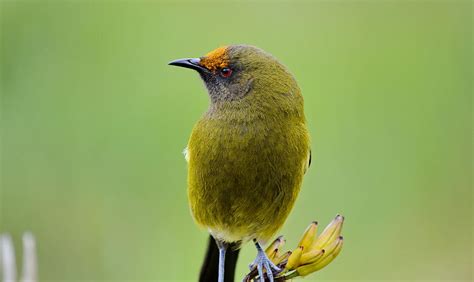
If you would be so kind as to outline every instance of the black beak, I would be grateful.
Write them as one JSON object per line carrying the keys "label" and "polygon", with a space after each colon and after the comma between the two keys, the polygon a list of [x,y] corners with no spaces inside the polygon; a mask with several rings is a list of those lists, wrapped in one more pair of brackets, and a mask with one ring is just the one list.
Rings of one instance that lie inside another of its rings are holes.
{"label": "black beak", "polygon": [[186,58],[184,59],[180,59],[172,61],[168,63],[169,65],[176,66],[193,69],[199,72],[206,71],[204,72],[208,72],[210,71],[206,68],[200,65],[200,58]]}

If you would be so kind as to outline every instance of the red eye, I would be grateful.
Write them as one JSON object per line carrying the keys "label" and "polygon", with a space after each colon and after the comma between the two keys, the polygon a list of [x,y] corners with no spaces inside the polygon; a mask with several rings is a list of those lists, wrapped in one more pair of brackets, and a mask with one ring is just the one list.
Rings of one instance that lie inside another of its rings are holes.
{"label": "red eye", "polygon": [[222,68],[220,71],[220,75],[225,78],[227,78],[231,76],[232,72],[233,71],[229,68]]}

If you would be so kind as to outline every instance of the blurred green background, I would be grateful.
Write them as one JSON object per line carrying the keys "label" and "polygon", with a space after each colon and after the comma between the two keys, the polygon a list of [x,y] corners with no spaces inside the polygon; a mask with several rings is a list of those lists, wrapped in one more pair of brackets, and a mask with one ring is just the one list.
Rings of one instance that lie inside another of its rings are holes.
{"label": "blurred green background", "polygon": [[[356,280],[459,280],[472,281],[473,214],[472,179],[472,1],[391,1],[251,2],[174,2],[2,1],[1,6],[1,157],[0,232],[11,232],[19,250],[21,232],[31,230],[38,239],[40,277],[42,281],[155,280],[196,280],[208,234],[194,225],[188,209],[186,195],[186,163],[181,153],[194,123],[206,109],[208,101],[204,87],[194,72],[167,66],[167,62],[175,58],[199,56],[221,45],[239,43],[256,45],[275,55],[294,73],[303,91],[307,118],[312,136],[313,164],[307,175],[297,204],[281,232],[292,248],[309,222],[316,219],[324,226],[339,212],[346,216],[344,250],[334,263],[305,281]],[[244,247],[238,269],[238,277],[242,277],[256,252],[250,244]]]}

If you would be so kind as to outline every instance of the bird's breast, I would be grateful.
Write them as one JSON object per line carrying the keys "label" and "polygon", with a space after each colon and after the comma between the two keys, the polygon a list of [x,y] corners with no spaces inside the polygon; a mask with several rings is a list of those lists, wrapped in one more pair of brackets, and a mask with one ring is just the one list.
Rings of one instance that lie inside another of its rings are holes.
{"label": "bird's breast", "polygon": [[221,233],[232,234],[236,236],[250,236],[249,233],[258,233],[260,228],[272,226],[278,228],[280,224],[274,223],[275,217],[284,220],[292,205],[300,186],[303,174],[303,163],[307,157],[309,143],[305,125],[300,122],[288,123],[281,123],[277,126],[269,122],[258,121],[248,122],[229,122],[212,119],[204,119],[197,123],[193,130],[188,146],[189,161],[188,174],[188,194],[192,211],[197,222],[211,229],[220,230]]}

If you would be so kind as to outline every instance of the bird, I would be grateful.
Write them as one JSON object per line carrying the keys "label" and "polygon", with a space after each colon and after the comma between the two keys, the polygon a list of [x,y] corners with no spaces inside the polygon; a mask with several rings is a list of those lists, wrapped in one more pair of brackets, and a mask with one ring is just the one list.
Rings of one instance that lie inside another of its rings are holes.
{"label": "bird", "polygon": [[217,282],[224,282],[225,260],[227,251],[231,252],[240,248],[241,244],[252,241],[257,249],[257,255],[250,268],[257,268],[261,282],[265,280],[265,274],[270,282],[281,271],[266,255],[262,246],[282,227],[294,204],[301,187],[304,175],[311,163],[310,139],[305,118],[303,97],[295,78],[288,69],[273,56],[260,48],[242,44],[222,46],[201,57],[180,59],[169,62],[169,65],[187,68],[197,71],[207,90],[209,98],[209,106],[202,116],[193,127],[185,152],[188,167],[187,190],[190,209],[195,222],[200,226],[208,230],[218,249]]}

